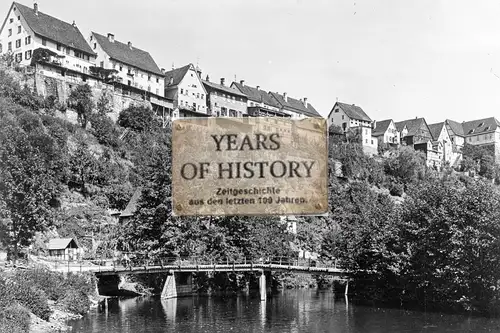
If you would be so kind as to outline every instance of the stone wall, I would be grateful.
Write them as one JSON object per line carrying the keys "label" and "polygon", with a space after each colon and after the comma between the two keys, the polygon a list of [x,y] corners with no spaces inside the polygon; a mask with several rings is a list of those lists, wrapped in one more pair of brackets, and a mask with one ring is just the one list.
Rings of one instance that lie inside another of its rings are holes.
{"label": "stone wall", "polygon": [[[111,112],[107,115],[114,121],[116,121],[120,112],[131,105],[144,105],[151,108],[151,103],[143,99],[142,95],[123,90],[119,87],[114,86],[92,78],[87,77],[64,74],[60,71],[43,65],[37,65],[33,78],[32,88],[39,94],[45,97],[52,95],[56,97],[59,102],[66,103],[69,96],[72,90],[79,85],[87,83],[91,87],[95,103],[97,104],[102,95],[106,95],[111,101]],[[66,114],[69,121],[76,121],[76,117],[67,111]]]}

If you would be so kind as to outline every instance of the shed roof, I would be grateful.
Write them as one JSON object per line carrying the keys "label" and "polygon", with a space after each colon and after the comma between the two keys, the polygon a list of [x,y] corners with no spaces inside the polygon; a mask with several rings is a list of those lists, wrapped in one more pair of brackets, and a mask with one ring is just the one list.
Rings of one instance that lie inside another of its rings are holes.
{"label": "shed roof", "polygon": [[138,187],[133,194],[127,205],[125,209],[120,215],[120,217],[128,217],[133,216],[137,208],[137,205],[138,201],[142,194],[142,188]]}
{"label": "shed roof", "polygon": [[94,32],[92,34],[102,48],[111,58],[126,64],[143,70],[147,72],[162,76],[163,74],[151,55],[147,52],[134,46],[129,47],[129,45],[116,40],[110,41],[107,37]]}
{"label": "shed roof", "polygon": [[48,249],[51,250],[55,250],[66,249],[69,245],[73,243],[73,245],[77,248],[79,247],[75,240],[72,238],[54,238],[56,239],[51,239],[49,240]]}
{"label": "shed roof", "polygon": [[21,4],[17,2],[13,2],[13,6],[15,5],[18,10],[34,33],[38,35],[74,49],[93,55],[95,54],[77,27],[40,11],[36,14],[34,9]]}

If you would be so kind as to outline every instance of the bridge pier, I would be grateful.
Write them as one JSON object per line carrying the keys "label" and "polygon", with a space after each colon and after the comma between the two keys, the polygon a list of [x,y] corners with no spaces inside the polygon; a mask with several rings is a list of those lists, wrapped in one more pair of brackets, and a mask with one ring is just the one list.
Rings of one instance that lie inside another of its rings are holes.
{"label": "bridge pier", "polygon": [[180,272],[176,273],[171,270],[167,272],[167,277],[164,285],[162,290],[161,297],[166,299],[179,297],[184,296],[191,296],[193,293],[193,274],[189,272]]}
{"label": "bridge pier", "polygon": [[261,301],[266,301],[267,292],[266,283],[266,274],[263,272],[262,272],[258,275],[259,283],[259,287],[260,297]]}

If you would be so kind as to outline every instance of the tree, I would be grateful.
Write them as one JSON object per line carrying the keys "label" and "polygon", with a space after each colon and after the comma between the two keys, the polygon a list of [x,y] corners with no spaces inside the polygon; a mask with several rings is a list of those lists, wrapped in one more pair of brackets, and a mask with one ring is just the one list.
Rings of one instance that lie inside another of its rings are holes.
{"label": "tree", "polygon": [[2,214],[7,224],[10,236],[10,243],[13,247],[14,258],[17,258],[18,250],[18,245],[28,245],[36,231],[43,231],[51,222],[52,209],[50,203],[59,195],[59,189],[55,180],[55,174],[39,149],[31,145],[28,135],[13,124],[3,123],[0,132],[0,195],[3,207]]}
{"label": "tree", "polygon": [[85,129],[93,110],[95,106],[91,89],[88,84],[84,84],[76,87],[71,93],[68,99],[68,103],[75,109],[78,115],[78,121],[82,127]]}
{"label": "tree", "polygon": [[123,127],[128,128],[137,132],[153,131],[161,127],[155,115],[151,109],[147,107],[142,105],[138,106],[134,105],[120,112],[118,120],[118,124]]}
{"label": "tree", "polygon": [[386,174],[394,177],[406,184],[414,182],[418,179],[422,179],[425,173],[426,167],[425,156],[422,152],[416,151],[409,147],[401,147],[401,148],[398,154],[387,159],[384,166]]}

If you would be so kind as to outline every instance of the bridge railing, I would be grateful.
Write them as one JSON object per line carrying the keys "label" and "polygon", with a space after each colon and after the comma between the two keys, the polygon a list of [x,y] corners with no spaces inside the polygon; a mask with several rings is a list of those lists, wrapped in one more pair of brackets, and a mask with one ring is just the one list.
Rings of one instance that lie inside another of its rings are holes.
{"label": "bridge railing", "polygon": [[234,265],[274,265],[296,267],[307,267],[328,268],[343,269],[341,262],[335,260],[289,257],[283,256],[254,258],[256,257],[239,257],[235,258],[223,257],[208,257],[202,256],[180,257],[164,257],[150,258],[138,256],[132,256],[123,258],[106,258],[79,260],[60,260],[51,259],[31,265],[35,265],[39,268],[45,268],[53,270],[62,271],[73,272],[109,270],[109,269],[118,270],[147,267],[180,267],[207,266]]}

